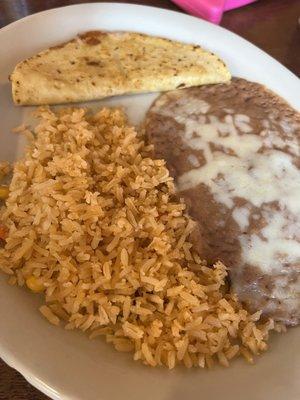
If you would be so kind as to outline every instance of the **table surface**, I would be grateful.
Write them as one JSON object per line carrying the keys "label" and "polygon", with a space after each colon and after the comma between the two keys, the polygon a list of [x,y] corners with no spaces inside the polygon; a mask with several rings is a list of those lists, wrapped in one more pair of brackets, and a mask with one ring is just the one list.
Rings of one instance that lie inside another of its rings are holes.
{"label": "table surface", "polygon": [[[245,38],[261,48],[283,64],[298,76],[300,76],[300,0],[259,0],[258,2],[242,8],[228,12],[224,15],[221,25]],[[44,10],[56,7],[73,4],[83,3],[85,1],[75,0],[0,0],[0,28],[10,23],[27,15]],[[49,398],[42,394],[37,390],[28,384],[21,375],[9,367],[0,359],[0,400],[46,400]],[[155,6],[180,11],[178,7],[169,1],[165,0],[141,1],[124,1],[120,0],[117,2],[124,2]]]}

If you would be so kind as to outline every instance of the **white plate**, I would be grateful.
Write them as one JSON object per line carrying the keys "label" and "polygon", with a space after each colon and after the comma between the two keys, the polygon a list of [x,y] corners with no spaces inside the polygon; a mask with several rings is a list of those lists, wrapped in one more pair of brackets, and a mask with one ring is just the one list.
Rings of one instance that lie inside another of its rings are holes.
{"label": "white plate", "polygon": [[[54,399],[107,400],[115,399],[146,400],[191,400],[195,398],[208,398],[212,400],[283,400],[298,400],[300,396],[300,356],[298,351],[300,344],[299,329],[292,329],[285,335],[275,337],[271,344],[271,351],[262,356],[254,367],[240,361],[233,363],[230,369],[217,368],[213,371],[176,369],[171,372],[165,369],[152,369],[132,361],[130,355],[119,354],[101,340],[89,341],[83,334],[65,331],[49,324],[39,315],[37,308],[42,300],[22,289],[8,286],[5,282],[6,277],[0,276],[0,356],[10,365],[22,373],[29,382]],[[79,32],[96,29],[137,31],[199,44],[220,55],[227,63],[233,75],[239,76],[265,84],[286,99],[296,108],[300,109],[300,82],[298,78],[269,56],[243,39],[219,27],[186,15],[154,8],[122,4],[95,3],[72,6],[48,11],[25,18],[10,25],[0,31],[0,159],[14,160],[23,145],[18,142],[18,136],[10,133],[10,129],[28,119],[30,108],[15,108],[12,102],[7,78],[17,62],[44,48],[72,38]],[[113,99],[104,103],[125,105],[134,123],[138,122],[155,95],[140,95]]]}

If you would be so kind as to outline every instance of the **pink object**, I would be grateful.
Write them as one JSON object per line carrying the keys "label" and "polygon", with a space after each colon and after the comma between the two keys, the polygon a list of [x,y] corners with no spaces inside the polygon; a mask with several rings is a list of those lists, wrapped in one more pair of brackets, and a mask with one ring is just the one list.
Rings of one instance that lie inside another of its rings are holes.
{"label": "pink object", "polygon": [[257,0],[171,0],[175,3],[181,8],[193,15],[199,17],[203,18],[217,24],[220,22],[224,11],[225,11],[240,7],[253,2]]}

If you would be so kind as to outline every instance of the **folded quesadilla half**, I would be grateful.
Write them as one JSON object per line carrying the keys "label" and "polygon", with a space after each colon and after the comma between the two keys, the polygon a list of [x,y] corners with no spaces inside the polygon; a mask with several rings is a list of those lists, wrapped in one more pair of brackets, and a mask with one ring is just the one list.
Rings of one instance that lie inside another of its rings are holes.
{"label": "folded quesadilla half", "polygon": [[19,63],[15,68],[10,77],[12,84],[12,94],[15,103],[19,105],[38,105],[88,101],[121,94],[163,91],[205,84],[222,83],[230,80],[230,74],[224,63],[215,55],[196,45],[186,44],[162,38],[131,32],[111,32],[93,31],[85,33],[66,43],[48,49]]}

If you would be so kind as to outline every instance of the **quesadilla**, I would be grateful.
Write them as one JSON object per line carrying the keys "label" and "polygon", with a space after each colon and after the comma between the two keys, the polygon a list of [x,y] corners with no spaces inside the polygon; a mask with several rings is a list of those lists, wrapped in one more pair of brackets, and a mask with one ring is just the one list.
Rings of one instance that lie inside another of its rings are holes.
{"label": "quesadilla", "polygon": [[19,105],[37,105],[88,101],[121,94],[163,91],[206,84],[223,83],[230,80],[230,74],[224,63],[215,55],[196,45],[186,44],[162,38],[131,32],[112,32],[92,31],[83,34],[68,42],[46,50],[18,64],[10,77],[12,84],[12,94],[15,103]]}

